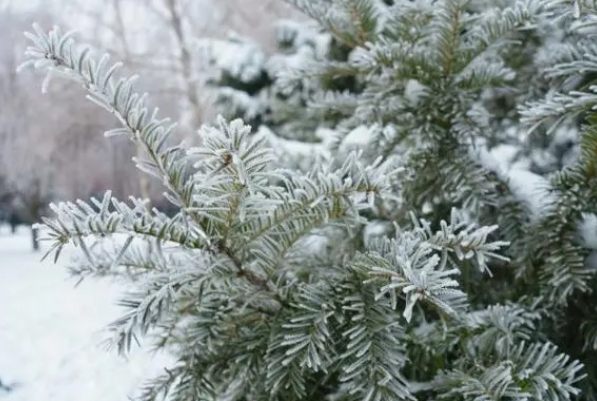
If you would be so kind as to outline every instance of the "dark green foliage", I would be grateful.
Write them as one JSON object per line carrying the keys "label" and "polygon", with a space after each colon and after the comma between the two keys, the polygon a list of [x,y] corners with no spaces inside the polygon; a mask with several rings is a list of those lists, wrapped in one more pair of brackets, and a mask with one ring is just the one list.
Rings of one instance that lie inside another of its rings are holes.
{"label": "dark green foliage", "polygon": [[[190,150],[164,145],[172,127],[151,113],[128,79],[115,80],[105,58],[97,61],[56,30],[30,36],[34,45],[27,53],[38,68],[58,69],[82,83],[95,101],[117,115],[124,128],[117,130],[146,148],[148,160],[139,167],[162,180],[177,211],[170,217],[135,200],[128,204],[114,200],[109,192],[100,202],[54,205],[55,218],[45,220],[57,256],[68,241],[82,248],[82,257],[70,270],[78,276],[122,275],[122,269],[137,280],[121,303],[126,313],[110,326],[119,351],[127,352],[136,336],[150,335],[156,348],[166,348],[178,358],[177,364],[142,388],[140,400],[153,401],[169,394],[171,400],[415,400],[596,400],[597,306],[593,289],[596,281],[591,228],[597,233],[597,119],[593,113],[597,90],[585,85],[596,71],[594,49],[586,45],[597,37],[590,28],[579,28],[568,1],[464,1],[288,0],[318,21],[322,30],[301,44],[314,50],[322,37],[335,38],[317,51],[307,52],[291,68],[263,78],[265,59],[248,58],[249,76],[242,85],[228,81],[217,95],[232,112],[269,127],[274,134],[253,133],[239,121],[218,120],[218,125],[201,129],[203,147]],[[546,163],[535,157],[537,149],[563,155],[566,146],[557,127],[564,121],[577,131],[578,157]],[[290,142],[278,137],[303,141],[304,173],[279,156]],[[495,150],[508,144],[516,149],[525,165],[500,160]],[[286,55],[293,53],[301,29],[289,29],[280,44]],[[109,247],[87,246],[89,240],[121,234],[128,238]]]}
{"label": "dark green foliage", "polygon": [[[594,198],[593,179],[582,166],[597,156],[591,130],[593,115],[574,111],[566,114],[568,131],[578,130],[582,135],[561,135],[555,117],[529,129],[529,116],[520,114],[520,104],[532,105],[555,89],[594,91],[589,86],[594,82],[593,45],[596,36],[590,28],[579,30],[574,28],[575,21],[566,5],[547,7],[531,2],[527,8],[520,3],[500,2],[500,7],[513,6],[495,15],[495,20],[480,23],[478,18],[491,4],[484,2],[437,1],[431,9],[404,1],[389,9],[393,23],[368,46],[370,58],[356,67],[344,57],[304,68],[302,72],[289,78],[298,82],[306,77],[322,82],[361,77],[358,102],[330,125],[340,131],[361,124],[381,123],[383,128],[392,127],[393,137],[378,135],[368,143],[373,159],[379,155],[403,157],[410,173],[400,183],[403,199],[399,209],[384,213],[366,214],[369,219],[385,219],[409,226],[407,211],[413,210],[437,228],[454,207],[465,209],[484,225],[498,224],[501,228],[492,238],[510,241],[509,262],[495,261],[491,263],[492,277],[479,273],[474,264],[459,264],[462,274],[459,280],[476,309],[497,303],[516,302],[529,306],[541,300],[543,309],[554,313],[546,317],[540,337],[554,341],[570,355],[583,361],[589,372],[597,370],[591,351],[581,344],[593,341],[595,332],[585,330],[585,340],[579,340],[577,327],[594,319],[595,307],[578,309],[572,305],[585,302],[594,281],[593,270],[587,268],[586,261],[591,251],[580,237],[578,225],[586,213],[597,213],[591,205]],[[470,158],[471,141],[484,149],[506,144],[518,147],[518,159],[524,161],[530,171],[548,176],[551,201],[543,193],[545,212],[539,222],[534,216],[539,212],[514,190],[507,176],[486,163],[487,157]],[[373,2],[363,1],[329,2],[326,10],[345,7],[347,14],[360,20],[341,26],[335,23],[341,15],[311,12],[316,6],[306,2],[294,1],[333,32],[334,39],[351,51],[371,38],[375,30]],[[434,368],[426,367],[416,380],[428,380],[430,372],[454,363],[458,354],[439,352],[436,361],[426,360]],[[407,93],[412,79],[424,88],[414,102]],[[586,399],[595,399],[592,381],[590,372],[583,383]],[[331,109],[337,109],[333,95],[325,104]],[[594,103],[582,104],[577,100],[585,112]],[[579,161],[573,156],[579,146],[581,155]],[[550,12],[564,17],[551,19]]]}
{"label": "dark green foliage", "polygon": [[[308,53],[314,62],[327,60],[345,63],[353,48],[333,37],[319,32],[310,25],[284,21],[279,22],[277,40],[277,54],[271,57],[261,53],[262,57],[255,57],[255,52],[262,52],[255,44],[241,41],[235,38],[225,42],[208,43],[217,51],[207,51],[211,58],[209,70],[214,77],[208,80],[208,89],[212,92],[219,113],[230,119],[241,118],[253,127],[266,126],[282,137],[291,138],[299,137],[304,140],[314,141],[313,132],[317,127],[337,124],[341,117],[333,110],[309,112],[308,104],[315,91],[324,90],[357,93],[362,89],[356,77],[350,76],[321,76],[314,88],[300,83],[290,90],[276,85],[276,76],[287,67],[283,64],[303,53]],[[227,51],[222,52],[222,48],[231,48],[230,52],[247,53],[247,59],[239,58],[238,62],[241,68],[230,68],[226,65],[221,65],[220,59],[230,57]],[[245,73],[248,68],[259,71],[249,74]]]}

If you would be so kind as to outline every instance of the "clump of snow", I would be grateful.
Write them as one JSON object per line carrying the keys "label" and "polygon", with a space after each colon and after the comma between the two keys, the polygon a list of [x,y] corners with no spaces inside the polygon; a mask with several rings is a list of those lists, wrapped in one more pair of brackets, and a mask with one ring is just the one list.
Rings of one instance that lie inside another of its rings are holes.
{"label": "clump of snow", "polygon": [[364,242],[366,245],[371,243],[371,241],[387,234],[389,226],[389,223],[384,221],[371,221],[366,224],[363,235],[364,237]]}
{"label": "clump of snow", "polygon": [[597,269],[597,251],[593,250],[588,256],[585,261],[584,265],[587,270],[592,271],[596,271]]}
{"label": "clump of snow", "polygon": [[483,145],[480,144],[470,148],[470,152],[471,156],[487,169],[494,172],[505,181],[506,181],[512,193],[517,199],[526,204],[531,213],[530,218],[532,222],[536,222],[544,215],[549,212],[556,199],[554,193],[550,191],[551,186],[548,180],[544,177],[522,168],[518,167],[514,167],[509,157],[512,150],[508,151],[504,149],[498,152],[493,153],[487,150]]}
{"label": "clump of snow", "polygon": [[495,155],[488,151],[487,147],[481,143],[475,143],[469,147],[469,154],[473,160],[477,161],[485,168],[496,173],[501,176],[508,170],[510,164],[506,158],[507,154],[504,153]]}
{"label": "clump of snow", "polygon": [[428,214],[433,212],[434,208],[434,206],[432,202],[426,202],[422,205],[421,212],[424,214]]}
{"label": "clump of snow", "polygon": [[292,47],[296,49],[300,47],[307,46],[312,47],[316,56],[324,58],[329,48],[331,40],[331,34],[322,31],[316,23],[310,21],[305,22],[287,19],[280,19],[275,24],[276,36],[278,43],[292,43]]}
{"label": "clump of snow", "polygon": [[260,77],[266,63],[266,55],[257,44],[241,38],[233,37],[227,40],[207,39],[198,42],[199,49],[203,54],[203,59],[208,61],[209,66],[204,66],[213,68],[217,71],[223,71],[246,82],[250,82]]}
{"label": "clump of snow", "polygon": [[315,154],[320,153],[325,151],[324,146],[320,143],[313,143],[297,141],[282,138],[276,135],[266,126],[260,126],[255,134],[255,138],[264,138],[272,149],[276,152],[282,154],[288,153],[303,156],[312,156]]}
{"label": "clump of snow", "polygon": [[587,269],[591,271],[597,271],[597,216],[593,213],[583,213],[578,228],[580,238],[584,247],[592,250],[586,259],[584,264]]}
{"label": "clump of snow", "polygon": [[527,204],[531,213],[530,217],[532,222],[536,222],[543,216],[551,210],[552,206],[556,199],[555,195],[550,190],[550,184],[546,178],[526,170],[518,169],[513,169],[508,172],[507,181],[510,189],[516,198]]}
{"label": "clump of snow", "polygon": [[305,237],[300,240],[297,245],[302,249],[308,249],[311,255],[323,255],[327,250],[329,243],[329,239],[324,232],[318,233],[316,232]]}
{"label": "clump of snow", "polygon": [[332,129],[319,126],[316,131],[315,135],[321,142],[324,147],[328,148],[334,143],[335,143],[340,133]]}
{"label": "clump of snow", "polygon": [[551,150],[558,156],[560,156],[563,166],[571,166],[577,161],[580,153],[580,147],[578,146],[580,134],[578,128],[573,126],[563,126],[555,131],[553,140],[551,144]]}
{"label": "clump of snow", "polygon": [[278,76],[283,72],[289,70],[300,70],[316,60],[324,60],[327,55],[331,41],[331,35],[321,32],[316,25],[303,22],[281,19],[276,24],[276,30],[278,43],[283,44],[289,44],[290,46],[285,53],[274,53],[267,62],[267,70],[271,76]]}
{"label": "clump of snow", "polygon": [[340,148],[340,151],[345,152],[355,148],[358,149],[365,147],[371,140],[377,128],[376,126],[369,126],[361,125],[351,130],[348,134],[342,141]]}
{"label": "clump of snow", "polygon": [[582,239],[585,247],[597,250],[597,216],[592,213],[582,213],[582,219],[579,225],[579,232]]}
{"label": "clump of snow", "polygon": [[528,161],[517,161],[516,158],[520,152],[520,148],[516,146],[508,144],[502,144],[492,148],[489,152],[498,162],[503,170],[507,170],[511,167],[521,169],[528,169],[529,165]]}
{"label": "clump of snow", "polygon": [[305,171],[311,170],[314,162],[331,159],[331,155],[324,143],[320,142],[312,143],[290,140],[282,138],[276,135],[266,126],[260,126],[255,134],[255,138],[264,138],[269,147],[273,150],[280,160],[283,160],[286,167],[293,166]]}
{"label": "clump of snow", "polygon": [[563,144],[567,142],[573,142],[577,140],[579,135],[579,132],[577,128],[573,126],[565,126],[558,129],[554,132],[554,136],[553,143],[556,144]]}
{"label": "clump of snow", "polygon": [[407,81],[404,93],[405,97],[415,106],[419,101],[427,92],[427,88],[423,85],[417,81],[412,79]]}
{"label": "clump of snow", "polygon": [[244,118],[251,119],[256,117],[266,109],[265,99],[259,96],[255,97],[250,95],[246,92],[228,87],[220,87],[217,92],[214,93],[212,97],[220,101],[224,99],[230,104],[229,108],[244,112]]}
{"label": "clump of snow", "polygon": [[298,49],[296,53],[289,55],[275,54],[269,59],[266,68],[270,75],[275,77],[281,74],[279,73],[285,72],[290,69],[295,70],[299,69],[307,64],[305,61],[312,58],[312,51],[307,48],[303,47]]}

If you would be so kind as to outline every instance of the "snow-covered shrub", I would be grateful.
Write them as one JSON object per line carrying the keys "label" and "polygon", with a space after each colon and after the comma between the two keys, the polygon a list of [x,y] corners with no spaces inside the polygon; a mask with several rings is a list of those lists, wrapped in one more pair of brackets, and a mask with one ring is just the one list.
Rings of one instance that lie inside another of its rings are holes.
{"label": "snow-covered shrub", "polygon": [[[121,119],[122,127],[111,133],[126,135],[147,151],[138,168],[160,180],[177,212],[172,218],[148,208],[143,200],[117,201],[109,193],[100,201],[54,204],[55,217],[45,221],[56,255],[67,242],[79,246],[82,252],[72,271],[81,276],[137,272],[122,304],[128,311],[111,326],[118,349],[127,352],[136,336],[146,335],[178,358],[178,363],[143,387],[140,400],[248,400],[542,400],[597,400],[597,297],[593,294],[596,199],[597,120],[592,112],[597,99],[590,83],[596,72],[591,2],[559,0],[480,1],[448,0],[288,0],[319,22],[323,35],[331,35],[350,50],[344,60],[316,57],[277,74],[273,86],[287,92],[298,91],[306,99],[283,131],[268,126],[254,132],[240,120],[219,119],[214,126],[201,127],[202,147],[190,149],[167,141],[173,127],[146,107],[145,98],[134,91],[132,79],[116,77],[106,58],[96,58],[58,30],[30,34],[29,64],[65,74],[86,86],[91,99]],[[565,122],[571,127],[579,151],[561,166],[532,155],[559,142],[558,125]],[[100,236],[125,236],[113,248],[89,246],[86,240]],[[349,75],[358,89],[348,93],[322,84]],[[257,78],[266,57],[248,53],[255,68],[229,70]],[[306,139],[304,120],[323,110],[334,112],[334,119],[319,119]],[[549,137],[542,146],[531,133]],[[289,161],[280,155],[300,155]]]}

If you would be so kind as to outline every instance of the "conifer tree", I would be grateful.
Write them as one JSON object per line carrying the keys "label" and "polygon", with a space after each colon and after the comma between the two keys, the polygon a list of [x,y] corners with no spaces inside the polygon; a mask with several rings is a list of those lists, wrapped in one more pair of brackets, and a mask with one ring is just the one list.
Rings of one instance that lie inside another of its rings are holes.
{"label": "conifer tree", "polygon": [[[132,78],[119,78],[106,56],[98,58],[59,30],[30,32],[29,64],[76,79],[89,91],[89,98],[118,117],[123,126],[109,133],[126,135],[146,150],[146,159],[136,161],[140,169],[160,180],[178,213],[169,218],[134,198],[127,203],[113,199],[109,192],[99,201],[53,204],[54,218],[44,220],[56,258],[68,242],[82,250],[70,270],[79,278],[135,272],[132,288],[123,299],[124,315],[110,326],[119,350],[127,353],[134,339],[144,335],[177,357],[177,363],[141,389],[138,400],[322,400],[597,400],[597,300],[593,291],[597,224],[595,194],[596,120],[592,111],[597,100],[592,82],[595,71],[594,24],[596,11],[590,1],[545,0],[492,1],[458,0],[290,0],[351,52],[345,60],[315,59],[276,76],[274,86],[290,92],[309,87],[304,114],[326,109],[336,118],[325,122],[337,138],[310,149],[320,152],[307,169],[295,169],[276,156],[275,135],[256,134],[240,120],[218,119],[215,125],[201,127],[202,147],[190,149],[168,142],[174,127],[147,106],[145,97],[135,92]],[[565,163],[533,172],[532,162],[515,165],[499,159],[495,148],[513,143],[527,153],[554,140],[563,122],[578,132],[578,153]],[[324,82],[349,75],[358,89],[349,93],[320,85]],[[104,238],[124,235],[125,240],[104,246],[95,245]],[[306,140],[298,128],[282,134],[292,140]],[[368,134],[355,146],[350,144],[355,132]],[[535,132],[547,139],[537,146]]]}
{"label": "conifer tree", "polygon": [[316,134],[317,129],[333,125],[339,117],[336,113],[331,113],[308,107],[308,103],[313,95],[323,89],[346,92],[358,92],[359,88],[355,83],[354,77],[331,78],[323,76],[321,80],[309,81],[288,90],[277,85],[276,78],[278,74],[301,64],[326,61],[346,61],[351,48],[340,42],[312,22],[301,22],[286,19],[277,21],[275,28],[275,40],[277,51],[273,54],[269,54],[253,41],[236,36],[232,36],[226,40],[205,39],[201,42],[208,74],[207,86],[218,112],[228,119],[241,118],[256,129],[263,125],[274,131],[279,137],[311,142],[319,139]]}

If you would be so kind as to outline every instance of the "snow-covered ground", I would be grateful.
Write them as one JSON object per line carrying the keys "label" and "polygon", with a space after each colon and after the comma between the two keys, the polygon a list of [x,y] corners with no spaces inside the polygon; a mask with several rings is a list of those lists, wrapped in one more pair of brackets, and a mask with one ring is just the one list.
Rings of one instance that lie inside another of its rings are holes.
{"label": "snow-covered ground", "polygon": [[[154,356],[139,349],[134,350],[128,361],[117,355],[115,351],[106,351],[101,343],[107,334],[102,329],[119,315],[118,307],[113,304],[122,288],[107,281],[85,281],[75,288],[73,279],[68,279],[65,269],[49,261],[39,262],[43,253],[32,253],[28,228],[23,228],[14,236],[9,235],[7,227],[1,226],[0,231],[0,380],[6,385],[14,387],[12,391],[7,392],[0,388],[0,401],[125,401],[145,379],[152,376],[169,364],[168,357],[161,355]],[[67,261],[65,254],[61,259]]]}

